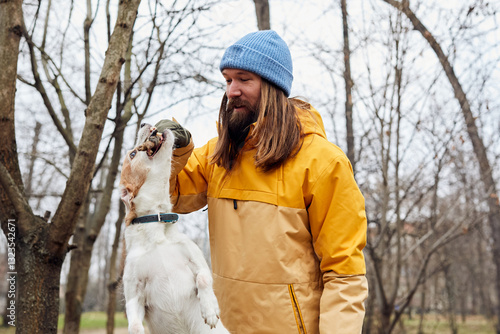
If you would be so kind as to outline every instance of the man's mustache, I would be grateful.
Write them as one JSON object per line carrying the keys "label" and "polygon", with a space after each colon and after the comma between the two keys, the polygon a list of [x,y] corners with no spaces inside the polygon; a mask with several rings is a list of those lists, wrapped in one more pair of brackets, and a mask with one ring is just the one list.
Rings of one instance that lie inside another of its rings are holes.
{"label": "man's mustache", "polygon": [[254,109],[254,108],[249,102],[238,97],[234,98],[229,98],[226,107],[226,111],[231,111],[236,107],[246,107],[246,109],[250,111]]}

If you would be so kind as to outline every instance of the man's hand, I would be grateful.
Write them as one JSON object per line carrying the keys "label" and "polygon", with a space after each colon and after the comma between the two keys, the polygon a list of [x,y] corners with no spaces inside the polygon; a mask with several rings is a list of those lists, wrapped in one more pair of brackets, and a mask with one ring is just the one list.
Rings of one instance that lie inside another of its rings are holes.
{"label": "man's hand", "polygon": [[175,145],[174,149],[182,148],[187,146],[191,140],[191,136],[190,132],[181,126],[177,121],[173,120],[169,120],[165,119],[160,121],[155,124],[156,129],[161,133],[166,129],[168,129],[172,131],[175,137]]}

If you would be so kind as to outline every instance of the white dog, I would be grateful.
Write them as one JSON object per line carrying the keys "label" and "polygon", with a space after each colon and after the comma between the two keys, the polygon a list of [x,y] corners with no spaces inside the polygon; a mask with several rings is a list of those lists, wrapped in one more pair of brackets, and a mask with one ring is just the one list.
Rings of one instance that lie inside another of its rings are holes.
{"label": "white dog", "polygon": [[145,124],[140,130],[136,147],[127,153],[123,164],[120,185],[122,199],[127,209],[125,237],[127,255],[126,256],[123,280],[130,334],[144,333],[143,320],[147,322],[151,334],[168,334],[229,333],[219,320],[219,309],[217,300],[212,288],[212,279],[211,272],[200,249],[185,235],[179,232],[175,224],[178,215],[171,213],[171,206],[169,194],[169,182],[174,135],[168,130],[159,134],[153,126]]}

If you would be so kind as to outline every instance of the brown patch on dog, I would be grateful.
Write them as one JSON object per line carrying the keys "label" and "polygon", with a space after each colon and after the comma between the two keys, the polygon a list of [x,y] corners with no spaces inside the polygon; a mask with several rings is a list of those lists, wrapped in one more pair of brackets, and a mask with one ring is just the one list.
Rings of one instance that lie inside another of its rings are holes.
{"label": "brown patch on dog", "polygon": [[[121,176],[120,185],[125,192],[126,190],[126,194],[122,194],[122,199],[127,207],[128,205],[128,213],[125,218],[126,226],[130,225],[132,220],[137,217],[133,200],[135,198],[146,179],[147,175],[147,168],[138,168],[134,173],[132,170],[132,162],[129,156],[123,161]],[[144,171],[143,173],[138,173],[137,170]]]}

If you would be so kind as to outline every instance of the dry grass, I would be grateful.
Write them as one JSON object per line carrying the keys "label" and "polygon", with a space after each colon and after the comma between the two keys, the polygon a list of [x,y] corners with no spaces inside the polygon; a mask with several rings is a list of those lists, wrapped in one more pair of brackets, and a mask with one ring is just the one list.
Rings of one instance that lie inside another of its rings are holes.
{"label": "dry grass", "polygon": [[[79,333],[105,333],[106,323],[107,318],[106,313],[102,312],[88,312],[83,314],[82,315],[81,324],[80,328],[83,330]],[[115,318],[115,328],[125,329],[127,326],[127,321],[123,313],[116,313]],[[7,327],[9,328],[0,327],[0,334],[15,334],[15,327]],[[58,328],[62,329],[64,325],[64,315],[60,315],[59,318]],[[116,333],[119,331],[115,331]]]}
{"label": "dry grass", "polygon": [[[459,334],[495,334],[495,330],[493,321],[489,321],[481,316],[469,316],[463,324],[460,317],[456,318]],[[80,334],[105,334],[106,314],[103,312],[89,312],[82,315],[81,329]],[[426,315],[424,325],[424,334],[450,334],[451,330],[446,317],[435,315]],[[412,319],[404,318],[404,327],[398,326],[392,334],[417,334],[419,321],[416,315]],[[126,327],[127,323],[123,313],[117,313],[115,320],[116,327],[115,334],[127,333]],[[15,328],[0,328],[0,334],[15,334]],[[63,325],[63,316],[60,316],[59,325],[60,329]]]}
{"label": "dry grass", "polygon": [[[458,333],[463,334],[495,334],[495,329],[493,321],[489,321],[482,316],[468,316],[465,322],[462,322],[461,317],[457,316],[456,321],[458,329]],[[424,319],[423,332],[426,334],[448,334],[452,332],[447,318],[443,316],[433,315],[427,315]],[[404,328],[398,327],[394,334],[417,334],[418,330],[419,320],[417,316],[414,316],[411,320],[407,318],[404,319]]]}

